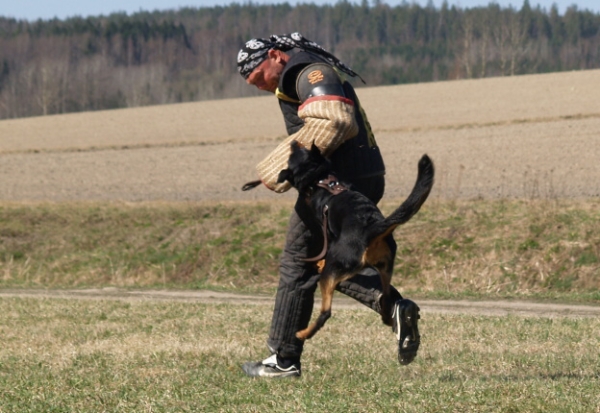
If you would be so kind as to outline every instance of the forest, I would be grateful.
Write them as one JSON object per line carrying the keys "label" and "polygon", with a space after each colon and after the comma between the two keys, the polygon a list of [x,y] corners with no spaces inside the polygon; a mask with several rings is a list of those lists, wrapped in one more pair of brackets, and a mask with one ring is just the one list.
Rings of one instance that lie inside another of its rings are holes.
{"label": "forest", "polygon": [[393,7],[380,0],[364,1],[357,3],[341,0],[331,5],[300,4],[258,5],[251,3],[127,14],[121,13],[93,17],[29,21],[0,17],[0,119],[249,96],[264,93],[246,85],[237,72],[236,55],[243,43],[250,38],[298,31],[333,53],[360,74],[370,86],[592,69],[600,67],[600,14],[570,6],[562,15],[554,5],[550,10],[533,6],[526,0],[519,9],[501,7],[494,3],[479,8],[461,8],[444,3],[439,7],[405,3]]}

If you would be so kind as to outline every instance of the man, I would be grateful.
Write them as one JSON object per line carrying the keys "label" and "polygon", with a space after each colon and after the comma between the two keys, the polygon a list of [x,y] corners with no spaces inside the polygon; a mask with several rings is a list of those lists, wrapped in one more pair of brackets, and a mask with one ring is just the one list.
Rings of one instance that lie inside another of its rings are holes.
{"label": "man", "polygon": [[[276,192],[284,192],[290,188],[289,182],[277,183],[278,172],[287,167],[291,141],[296,140],[308,147],[314,144],[331,160],[337,177],[377,203],[384,194],[384,164],[369,124],[353,88],[345,79],[346,75],[353,77],[358,75],[334,56],[315,43],[308,40],[298,33],[287,35],[274,35],[267,39],[251,39],[238,53],[238,70],[248,84],[275,94],[278,99],[289,136],[256,167],[262,183]],[[267,343],[271,356],[261,361],[245,363],[242,367],[246,374],[253,377],[296,377],[301,375],[301,358],[304,342],[295,337],[296,332],[307,327],[311,317],[319,274],[313,264],[304,262],[298,259],[313,257],[319,253],[323,244],[321,229],[312,227],[311,220],[302,220],[296,207],[292,214],[280,265],[280,278],[269,336]],[[398,359],[401,364],[409,364],[416,356],[420,341],[417,325],[420,310],[414,302],[402,298],[399,292],[391,287],[392,302],[386,308],[393,308],[393,328],[398,340]],[[380,313],[382,294],[380,278],[374,268],[366,268],[361,273],[339,285],[338,290]],[[396,244],[390,235],[388,241],[395,257]],[[293,49],[298,49],[294,55],[285,53]]]}

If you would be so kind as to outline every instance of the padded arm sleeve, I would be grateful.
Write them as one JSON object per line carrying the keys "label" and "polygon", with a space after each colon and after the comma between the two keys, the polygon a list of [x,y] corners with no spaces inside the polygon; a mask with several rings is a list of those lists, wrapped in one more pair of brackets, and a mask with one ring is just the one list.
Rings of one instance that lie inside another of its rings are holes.
{"label": "padded arm sleeve", "polygon": [[345,141],[357,135],[358,131],[358,126],[355,119],[354,106],[353,102],[345,97],[326,95],[308,99],[299,109],[298,114],[304,121],[304,126],[297,132],[289,136],[282,142],[262,161],[257,166],[257,171],[261,180],[269,189],[280,193],[289,190],[291,186],[287,181],[279,184],[276,182],[280,171],[287,168],[289,157],[291,153],[291,142],[295,140],[309,149],[314,143],[326,157]]}

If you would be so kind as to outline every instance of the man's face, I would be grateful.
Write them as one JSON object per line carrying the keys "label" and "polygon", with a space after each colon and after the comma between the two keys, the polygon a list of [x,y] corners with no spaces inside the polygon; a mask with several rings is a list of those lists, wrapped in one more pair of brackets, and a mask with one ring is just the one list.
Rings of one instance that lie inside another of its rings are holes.
{"label": "man's face", "polygon": [[246,81],[250,85],[255,85],[258,89],[274,93],[277,88],[281,74],[285,66],[286,61],[283,55],[283,53],[275,50],[270,50],[267,59],[254,69]]}

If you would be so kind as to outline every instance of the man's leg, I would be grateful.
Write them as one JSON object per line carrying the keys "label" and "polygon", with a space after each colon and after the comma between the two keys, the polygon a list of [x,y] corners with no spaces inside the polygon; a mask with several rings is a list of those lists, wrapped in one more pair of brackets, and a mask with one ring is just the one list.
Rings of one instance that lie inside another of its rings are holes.
{"label": "man's leg", "polygon": [[[379,314],[382,314],[382,304],[381,300],[383,300],[381,279],[377,270],[371,267],[367,267],[362,271],[351,279],[344,281],[337,286],[336,290],[354,299],[375,311]],[[390,286],[390,301],[386,308],[392,308],[393,303],[403,298],[395,287]]]}
{"label": "man's leg", "polygon": [[300,376],[300,360],[304,345],[304,341],[298,339],[295,334],[308,326],[312,313],[319,274],[313,264],[308,264],[297,259],[316,255],[321,246],[313,238],[310,231],[295,212],[291,216],[285,245],[280,264],[280,280],[276,296],[271,326],[267,345],[273,355],[263,361],[246,363],[242,367],[246,373],[251,376],[280,377]]}
{"label": "man's leg", "polygon": [[[337,290],[348,296],[353,298],[382,315],[382,308],[386,308],[391,309],[395,302],[402,299],[402,296],[394,286],[390,285],[390,294],[389,301],[387,306],[382,306],[381,300],[385,297],[382,296],[382,285],[380,276],[377,270],[372,267],[367,267],[351,279],[343,282],[338,285]],[[386,238],[386,242],[389,246],[392,257],[395,257],[397,249],[396,242],[391,234]]]}

